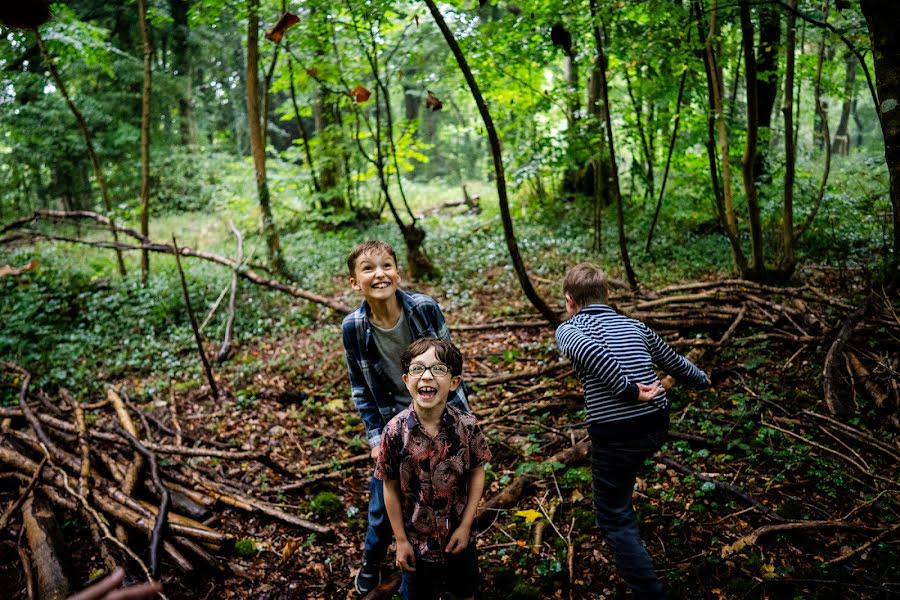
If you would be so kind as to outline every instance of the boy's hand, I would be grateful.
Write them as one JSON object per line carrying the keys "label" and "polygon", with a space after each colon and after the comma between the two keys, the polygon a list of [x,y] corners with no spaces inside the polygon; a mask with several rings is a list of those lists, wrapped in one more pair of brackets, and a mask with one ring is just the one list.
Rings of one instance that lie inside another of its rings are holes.
{"label": "boy's hand", "polygon": [[405,571],[412,572],[416,572],[415,563],[415,555],[411,544],[407,541],[396,541],[396,565]]}
{"label": "boy's hand", "polygon": [[639,391],[637,399],[639,401],[650,401],[665,390],[660,381],[657,381],[652,384],[646,384],[636,383]]}
{"label": "boy's hand", "polygon": [[380,445],[378,445],[371,448],[371,456],[373,460],[377,461],[379,457],[381,452],[381,448]]}
{"label": "boy's hand", "polygon": [[459,554],[466,548],[469,542],[470,534],[470,528],[460,525],[453,533],[444,551],[450,554]]}

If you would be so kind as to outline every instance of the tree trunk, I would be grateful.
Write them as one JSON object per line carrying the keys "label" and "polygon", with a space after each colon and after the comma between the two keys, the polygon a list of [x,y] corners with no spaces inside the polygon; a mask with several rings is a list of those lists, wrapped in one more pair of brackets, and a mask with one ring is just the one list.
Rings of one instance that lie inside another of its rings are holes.
{"label": "tree trunk", "polygon": [[555,326],[560,322],[558,314],[546,304],[533,287],[521,258],[514,232],[508,202],[500,142],[486,103],[463,54],[457,42],[433,0],[424,0],[455,57],[469,87],[485,125],[489,140],[493,158],[498,196],[505,237],[513,266],[524,292],[533,305],[549,323]]}
{"label": "tree trunk", "polygon": [[633,291],[638,291],[638,283],[629,256],[624,226],[624,209],[619,185],[611,121],[606,70],[608,64],[605,52],[603,34],[601,29],[599,9],[597,5],[597,0],[590,0],[590,11],[594,22],[593,31],[597,55],[599,61],[602,68],[599,71],[601,90],[604,104],[607,144],[611,170],[610,190],[617,207],[617,223],[620,252],[628,281]]}
{"label": "tree trunk", "polygon": [[284,275],[286,271],[279,240],[272,213],[266,171],[266,160],[262,120],[266,116],[260,114],[259,97],[259,73],[258,68],[259,54],[258,50],[259,0],[248,0],[248,15],[246,81],[247,105],[251,151],[254,162],[259,205],[261,211],[262,229],[267,245],[270,264],[275,273]]}
{"label": "tree trunk", "polygon": [[796,148],[794,144],[793,107],[793,94],[795,66],[796,24],[796,15],[794,10],[797,4],[797,0],[790,0],[790,10],[787,17],[785,78],[782,110],[784,121],[785,166],[783,201],[782,243],[781,270],[788,277],[793,271],[796,263],[793,232],[793,193],[796,163]]}
{"label": "tree trunk", "polygon": [[846,71],[845,71],[844,94],[840,119],[832,143],[832,153],[845,156],[849,154],[850,143],[849,138],[849,123],[852,103],[855,95],[855,84],[858,62],[855,56],[850,52],[848,52],[845,59]]}
{"label": "tree trunk", "polygon": [[[743,275],[747,270],[747,261],[741,246],[733,204],[729,150],[726,124],[724,118],[722,71],[716,60],[716,52],[712,41],[717,37],[718,1],[714,0],[710,13],[710,27],[708,32],[703,32],[700,19],[697,20],[701,36],[704,40],[706,71],[709,95],[712,101],[711,109],[718,132],[718,142],[722,173],[721,195],[716,197],[720,202],[718,209],[728,238],[730,243],[737,268]],[[698,0],[694,0],[694,11],[697,16],[706,14]],[[710,159],[712,172],[716,172],[714,154]]]}
{"label": "tree trunk", "polygon": [[751,231],[751,265],[750,278],[756,281],[762,281],[765,273],[761,218],[756,181],[755,164],[757,160],[758,132],[757,72],[754,48],[754,33],[748,0],[740,0],[740,17],[744,54],[747,104],[747,139],[742,162],[743,178],[748,207],[750,233]]}
{"label": "tree trunk", "polygon": [[872,44],[878,99],[878,105],[884,138],[885,154],[890,180],[890,195],[893,212],[893,254],[894,274],[900,262],[900,37],[897,33],[900,29],[900,11],[891,3],[874,0],[862,0],[861,5],[868,27]]}
{"label": "tree trunk", "polygon": [[[149,238],[150,183],[150,116],[152,73],[152,52],[149,29],[146,17],[146,5],[145,0],[137,0],[139,23],[141,32],[143,52],[143,78],[141,112],[141,134],[140,145],[141,167],[141,185],[140,192],[141,208],[140,221],[141,233]],[[142,283],[146,286],[149,275],[149,252],[146,248],[141,251],[141,263]]]}
{"label": "tree trunk", "polygon": [[757,148],[755,170],[757,178],[767,173],[766,153],[770,145],[772,116],[778,90],[778,53],[780,42],[780,23],[781,7],[773,4],[764,4],[758,7],[760,27],[756,57],[757,69],[756,93],[758,105],[758,124],[760,141]]}
{"label": "tree trunk", "polygon": [[172,32],[172,69],[179,94],[178,100],[179,130],[182,144],[190,149],[197,145],[197,132],[193,113],[192,80],[190,53],[188,13],[190,9],[192,0],[169,0],[170,11],[173,23]]}
{"label": "tree trunk", "polygon": [[[86,148],[99,189],[104,209],[111,221],[112,235],[115,243],[118,243],[118,235],[114,228],[112,205],[98,156],[94,148],[93,139],[83,115],[72,100],[51,56],[45,46],[39,31],[35,29],[34,34],[44,60],[56,86],[76,120],[76,122],[84,140]],[[121,251],[117,249],[115,250],[119,272],[123,278],[127,275]]]}

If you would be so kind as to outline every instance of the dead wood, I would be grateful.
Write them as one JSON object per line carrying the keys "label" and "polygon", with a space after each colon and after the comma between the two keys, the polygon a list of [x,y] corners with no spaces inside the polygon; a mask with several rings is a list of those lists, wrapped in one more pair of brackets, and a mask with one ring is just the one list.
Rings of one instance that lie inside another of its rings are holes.
{"label": "dead wood", "polygon": [[137,451],[150,463],[152,479],[161,497],[157,516],[152,531],[150,549],[150,570],[152,577],[156,579],[159,573],[159,548],[164,535],[170,503],[169,491],[163,483],[159,473],[158,465],[155,454],[149,450],[129,431],[123,429],[118,432],[125,437]]}
{"label": "dead wood", "polygon": [[889,399],[889,394],[879,388],[872,379],[871,373],[860,361],[858,357],[851,351],[845,349],[845,355],[847,358],[851,369],[856,378],[857,382],[861,384],[869,396],[875,401],[875,405],[881,410],[885,407]]}
{"label": "dead wood", "polygon": [[[236,300],[238,277],[238,270],[237,267],[232,270],[226,326],[222,344],[217,354],[215,359],[218,364],[224,362],[229,355],[231,348],[231,342],[233,334],[233,329],[236,311]],[[243,263],[243,239],[240,232],[235,226],[233,221],[229,220],[229,225],[237,240],[237,246],[235,262],[239,265]]]}
{"label": "dead wood", "polygon": [[756,529],[751,533],[740,538],[732,544],[724,546],[721,551],[721,555],[724,559],[731,554],[739,551],[748,545],[753,545],[762,537],[774,533],[782,533],[792,531],[804,531],[812,529],[859,529],[868,530],[872,529],[858,524],[840,520],[810,520],[808,521],[793,521],[763,526]]}
{"label": "dead wood", "polygon": [[36,595],[34,576],[31,560],[24,548],[21,545],[21,538],[18,545],[17,543],[17,550],[23,570],[23,577],[25,581],[25,589],[28,600],[35,600]]}
{"label": "dead wood", "polygon": [[866,551],[873,545],[895,534],[900,528],[900,524],[895,524],[888,528],[887,528],[870,540],[859,546],[837,557],[826,562],[825,565],[832,565],[844,562]]}
{"label": "dead wood", "polygon": [[[111,387],[107,389],[107,398],[111,403],[115,411],[117,417],[122,427],[134,436],[138,435],[137,429],[134,424],[121,397],[117,391]],[[144,458],[139,454],[135,454],[126,469],[125,475],[121,483],[122,492],[128,497],[132,494],[140,478],[144,465]],[[128,540],[127,533],[121,524],[116,527],[116,537],[125,544]],[[153,573],[154,577],[157,573]]]}
{"label": "dead wood", "polygon": [[212,398],[215,400],[219,398],[219,392],[210,364],[203,347],[203,343],[196,317],[193,311],[185,276],[181,263],[180,254],[175,236],[173,234],[172,241],[175,254],[176,264],[186,309],[189,319],[205,375],[210,388]]}
{"label": "dead wood", "polygon": [[9,520],[14,513],[17,512],[28,498],[40,477],[47,460],[45,456],[38,465],[26,486],[20,494],[19,498],[5,511],[0,519],[0,531],[6,530]]}
{"label": "dead wood", "polygon": [[880,451],[892,458],[895,462],[900,463],[900,448],[896,447],[892,447],[888,444],[854,427],[825,415],[805,409],[802,412],[812,417],[826,421],[835,426],[854,438],[867,444],[871,447]]}
{"label": "dead wood", "polygon": [[[68,211],[40,210],[30,216],[10,223],[0,229],[0,235],[14,229],[20,229],[39,220],[91,220],[132,238],[137,241],[138,245],[102,242],[93,242],[76,238],[71,238],[27,230],[27,237],[34,241],[45,239],[105,248],[137,251],[145,249],[152,252],[175,255],[176,251],[172,246],[155,242],[135,230],[117,225],[111,225],[110,220],[100,214],[89,211]],[[353,309],[339,301],[328,298],[264,276],[247,266],[241,266],[231,259],[210,253],[184,247],[177,250],[178,255],[197,258],[238,270],[240,276],[254,284],[275,289],[295,297],[326,306],[342,314],[348,314]],[[8,238],[0,238],[0,245],[12,241]]]}
{"label": "dead wood", "polygon": [[[502,491],[483,503],[476,512],[475,527],[480,530],[485,529],[493,519],[495,511],[515,505],[533,483],[540,478],[534,473],[527,473],[518,477],[505,487]],[[585,459],[590,451],[590,441],[588,440],[556,453],[544,461],[550,463],[561,463],[568,466]]]}
{"label": "dead wood", "polygon": [[35,501],[34,496],[29,496],[22,507],[23,521],[29,548],[34,561],[37,577],[37,596],[43,600],[64,600],[69,594],[69,584],[60,561],[61,535],[53,513],[47,504],[40,500]]}
{"label": "dead wood", "polygon": [[507,383],[524,379],[530,379],[548,374],[560,369],[569,366],[564,362],[559,362],[546,367],[533,369],[528,369],[524,371],[515,373],[505,373],[491,377],[475,379],[468,382],[475,386],[480,386],[487,387]]}
{"label": "dead wood", "polygon": [[[824,397],[827,405],[832,415],[847,415],[849,411],[838,398],[834,383],[834,364],[836,357],[840,355],[859,323],[864,319],[880,296],[873,289],[866,297],[862,304],[845,318],[826,355],[823,369]],[[884,291],[885,297],[890,298],[900,281],[896,271],[888,286]]]}
{"label": "dead wood", "polygon": [[502,329],[531,328],[544,328],[551,327],[546,320],[539,321],[505,321],[484,323],[468,324],[458,324],[449,326],[449,329],[454,332],[469,331],[467,332],[478,331],[484,331]]}
{"label": "dead wood", "polygon": [[655,460],[683,474],[692,475],[702,481],[711,483],[718,489],[729,492],[754,508],[763,515],[777,521],[783,522],[786,520],[774,510],[752,497],[737,486],[716,479],[696,472],[685,466],[663,456],[657,456]]}

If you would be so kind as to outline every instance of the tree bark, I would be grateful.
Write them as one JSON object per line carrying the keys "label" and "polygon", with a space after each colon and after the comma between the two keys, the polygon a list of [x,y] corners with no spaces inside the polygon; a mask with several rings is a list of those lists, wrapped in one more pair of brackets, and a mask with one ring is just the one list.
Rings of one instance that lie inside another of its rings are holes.
{"label": "tree bark", "polygon": [[188,13],[191,7],[192,0],[169,0],[170,12],[173,21],[172,34],[172,66],[174,76],[179,93],[178,104],[179,124],[179,132],[182,144],[190,149],[197,145],[197,132],[193,113],[192,80],[190,53]]}
{"label": "tree bark", "polygon": [[750,13],[749,0],[740,0],[740,18],[744,53],[747,106],[747,138],[742,163],[743,178],[748,208],[751,239],[751,265],[750,278],[756,281],[762,281],[765,275],[764,252],[760,209],[756,181],[755,165],[757,160],[757,154],[759,130],[757,88],[757,68],[753,44],[754,40],[754,31]]}
{"label": "tree bark", "polygon": [[275,225],[271,207],[270,192],[267,184],[266,159],[262,121],[267,115],[260,115],[259,95],[260,93],[258,64],[259,60],[258,39],[259,17],[259,0],[248,0],[248,13],[246,83],[247,106],[251,152],[254,160],[258,198],[261,212],[262,230],[267,245],[269,260],[273,271],[284,276],[286,272],[279,237]]}
{"label": "tree bark", "polygon": [[[141,33],[143,52],[143,82],[142,89],[140,138],[141,178],[140,199],[141,203],[140,226],[142,235],[149,237],[150,183],[150,115],[152,80],[152,49],[150,39],[150,33],[146,16],[146,0],[137,0],[139,25]],[[141,262],[142,282],[146,286],[149,275],[149,251],[144,248],[141,252]]]}
{"label": "tree bark", "polygon": [[890,178],[890,194],[893,216],[893,251],[894,277],[900,264],[900,38],[897,34],[900,29],[900,13],[893,4],[874,0],[862,0],[861,5],[868,27],[872,44],[878,99],[878,111],[881,116],[882,129],[884,136],[885,156]]}
{"label": "tree bark", "polygon": [[849,123],[852,105],[855,99],[855,82],[856,78],[858,61],[853,54],[848,52],[845,61],[846,66],[844,88],[844,96],[839,123],[832,141],[832,153],[845,156],[849,154],[850,143],[849,136]]}
{"label": "tree bark", "polygon": [[559,316],[537,293],[530,280],[520,255],[509,209],[500,141],[485,101],[458,43],[450,30],[433,0],[424,0],[455,57],[469,87],[485,125],[492,153],[498,196],[506,243],[515,272],[526,296],[539,313],[553,325],[560,324]]}
{"label": "tree bark", "polygon": [[617,211],[617,224],[620,252],[628,281],[633,291],[638,291],[638,283],[629,256],[624,226],[624,210],[619,183],[611,121],[606,70],[608,64],[604,47],[604,37],[601,29],[599,9],[596,0],[590,0],[590,8],[593,22],[593,32],[597,55],[602,67],[599,71],[601,89],[605,107],[605,117],[607,145],[610,162],[611,183],[610,190],[616,203]]}
{"label": "tree bark", "polygon": [[[784,121],[785,166],[783,202],[781,271],[789,276],[793,271],[796,263],[793,230],[793,193],[796,164],[796,148],[794,144],[793,103],[795,66],[796,16],[793,10],[788,13],[786,28],[786,49],[785,78],[782,110]],[[797,0],[790,0],[791,9],[796,9]]]}
{"label": "tree bark", "polygon": [[778,53],[780,42],[780,22],[781,8],[771,4],[764,4],[759,7],[759,36],[756,55],[757,66],[756,89],[758,112],[758,124],[760,140],[756,155],[755,173],[759,178],[767,173],[766,155],[771,137],[771,122],[778,89]]}

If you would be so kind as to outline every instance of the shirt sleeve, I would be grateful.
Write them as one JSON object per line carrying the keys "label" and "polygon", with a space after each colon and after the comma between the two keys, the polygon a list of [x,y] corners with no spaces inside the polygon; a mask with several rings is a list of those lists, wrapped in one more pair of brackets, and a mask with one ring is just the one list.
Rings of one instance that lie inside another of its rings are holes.
{"label": "shirt sleeve", "polygon": [[695,388],[704,388],[711,385],[706,374],[683,356],[674,351],[657,333],[644,323],[638,322],[643,334],[646,338],[651,356],[655,364],[669,375],[684,380]]}
{"label": "shirt sleeve", "polygon": [[380,444],[384,421],[379,411],[372,392],[365,378],[361,368],[356,329],[357,325],[352,322],[345,322],[342,327],[342,335],[346,365],[348,369],[352,399],[366,430],[369,447],[375,447]]}
{"label": "shirt sleeve", "polygon": [[393,441],[397,436],[397,429],[389,423],[385,428],[380,443],[381,450],[377,459],[374,473],[374,477],[380,480],[394,480],[398,479],[398,457],[393,447]]}
{"label": "shirt sleeve", "polygon": [[473,425],[469,441],[470,453],[470,469],[474,469],[482,466],[489,462],[492,458],[492,454],[488,445],[487,440],[482,431],[479,424],[473,418]]}
{"label": "shirt sleeve", "polygon": [[639,391],[636,384],[629,381],[621,364],[603,343],[588,336],[568,321],[559,326],[556,332],[556,341],[563,354],[575,365],[576,369],[594,376],[615,395],[625,401],[636,401]]}

